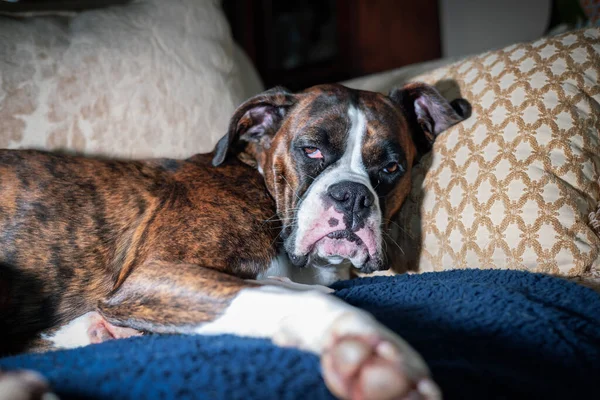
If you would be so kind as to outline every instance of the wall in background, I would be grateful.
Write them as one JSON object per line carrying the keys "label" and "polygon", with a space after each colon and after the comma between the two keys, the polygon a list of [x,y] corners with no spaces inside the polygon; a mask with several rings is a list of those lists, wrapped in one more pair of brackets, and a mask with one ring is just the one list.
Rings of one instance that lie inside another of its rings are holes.
{"label": "wall in background", "polygon": [[534,40],[542,36],[548,28],[552,9],[552,0],[439,0],[439,9],[441,33],[442,53],[443,57],[451,57],[469,55],[519,42]]}

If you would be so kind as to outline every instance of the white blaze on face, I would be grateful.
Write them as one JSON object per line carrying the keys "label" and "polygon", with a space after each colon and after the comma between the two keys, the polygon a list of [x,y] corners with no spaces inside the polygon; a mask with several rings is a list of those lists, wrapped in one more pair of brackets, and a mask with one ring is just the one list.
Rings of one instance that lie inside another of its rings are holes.
{"label": "white blaze on face", "polygon": [[[317,255],[334,264],[340,263],[344,258],[349,260],[357,267],[361,266],[368,257],[379,256],[381,248],[381,215],[378,198],[370,182],[369,176],[363,161],[362,152],[367,132],[367,122],[364,113],[354,106],[350,106],[347,112],[349,124],[344,153],[338,161],[330,166],[316,178],[310,187],[297,213],[297,228],[294,236],[294,252],[298,255],[305,255],[314,249],[314,244],[332,232],[346,229],[343,214],[337,211],[329,204],[324,204],[324,199],[328,198],[327,189],[333,184],[344,181],[356,182],[365,185],[372,193],[374,198],[373,211],[365,222],[365,227],[354,233],[363,241],[362,246],[346,240],[336,240],[315,249]],[[342,257],[330,253],[341,252]]]}
{"label": "white blaze on face", "polygon": [[347,110],[351,125],[347,139],[345,152],[341,160],[338,169],[347,169],[359,175],[364,175],[368,181],[368,174],[364,166],[362,156],[362,149],[367,130],[366,127],[366,119],[363,112],[352,106]]}

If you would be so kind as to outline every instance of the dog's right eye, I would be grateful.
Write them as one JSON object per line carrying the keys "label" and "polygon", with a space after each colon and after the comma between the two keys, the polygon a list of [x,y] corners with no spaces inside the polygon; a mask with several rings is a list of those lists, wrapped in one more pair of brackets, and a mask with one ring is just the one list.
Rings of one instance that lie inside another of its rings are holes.
{"label": "dog's right eye", "polygon": [[391,162],[384,167],[383,170],[386,174],[392,174],[399,171],[401,167],[397,162]]}
{"label": "dog's right eye", "polygon": [[321,152],[318,148],[314,147],[304,147],[303,150],[307,157],[314,159],[322,159],[323,157],[322,153]]}

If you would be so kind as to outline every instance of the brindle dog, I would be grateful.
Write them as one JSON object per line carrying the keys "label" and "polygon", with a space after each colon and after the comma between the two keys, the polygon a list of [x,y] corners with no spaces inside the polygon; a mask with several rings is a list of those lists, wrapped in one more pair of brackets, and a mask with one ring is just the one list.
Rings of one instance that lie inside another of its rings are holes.
{"label": "brindle dog", "polygon": [[130,335],[136,331],[207,334],[230,333],[271,338],[278,344],[295,346],[322,355],[324,377],[330,389],[341,398],[395,398],[413,396],[436,399],[439,394],[420,356],[403,341],[365,313],[319,291],[285,287],[265,287],[253,279],[286,270],[288,255],[295,269],[308,266],[323,270],[317,283],[329,283],[338,271],[353,267],[365,272],[386,268],[383,234],[409,192],[411,167],[439,133],[470,115],[470,107],[463,99],[448,103],[431,86],[413,83],[388,95],[352,90],[339,85],[321,85],[295,95],[279,87],[248,100],[234,113],[226,136],[219,142],[214,153],[178,160],[122,161],[97,159],[37,151],[0,150],[0,331],[5,351],[25,350],[43,332],[62,326],[70,334],[46,334],[48,341],[68,347],[60,337],[74,337],[78,325],[69,322],[79,317],[88,322],[86,343]]}

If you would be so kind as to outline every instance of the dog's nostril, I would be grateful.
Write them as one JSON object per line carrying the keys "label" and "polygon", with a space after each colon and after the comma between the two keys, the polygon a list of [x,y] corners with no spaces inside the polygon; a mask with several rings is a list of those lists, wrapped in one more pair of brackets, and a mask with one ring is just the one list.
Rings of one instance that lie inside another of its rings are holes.
{"label": "dog's nostril", "polygon": [[372,192],[368,187],[361,183],[349,181],[342,181],[330,186],[327,190],[330,197],[338,203],[338,207],[340,207],[347,212],[355,213],[360,212],[366,212],[373,205],[374,199]]}
{"label": "dog's nostril", "polygon": [[349,195],[346,191],[340,190],[334,190],[330,191],[330,196],[334,198],[336,200],[341,202],[346,201],[348,200],[349,196]]}

